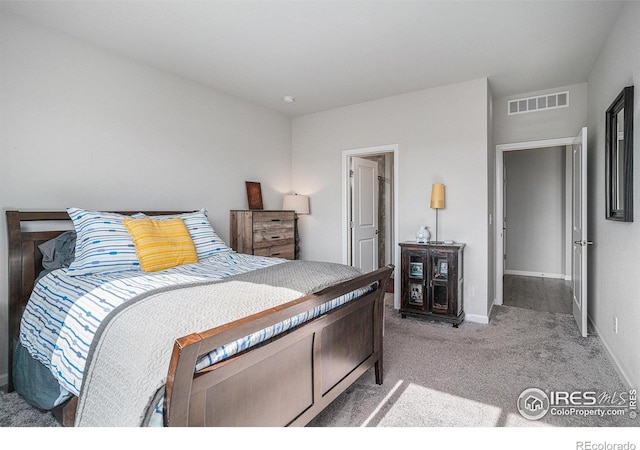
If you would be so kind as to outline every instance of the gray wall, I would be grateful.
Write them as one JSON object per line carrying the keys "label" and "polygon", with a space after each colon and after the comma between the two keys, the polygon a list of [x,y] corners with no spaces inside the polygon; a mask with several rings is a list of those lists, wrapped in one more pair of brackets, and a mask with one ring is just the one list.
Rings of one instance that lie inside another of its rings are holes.
{"label": "gray wall", "polygon": [[342,151],[395,144],[399,147],[398,188],[399,241],[414,240],[418,225],[425,223],[434,234],[435,226],[435,211],[429,208],[431,184],[438,181],[445,184],[446,208],[439,212],[439,238],[465,242],[465,309],[470,320],[486,321],[488,310],[488,197],[488,125],[487,110],[489,99],[487,79],[472,81],[419,91],[295,118],[293,122],[293,187],[295,191],[310,195],[314,213],[300,222],[304,258],[340,262],[342,258]]}
{"label": "gray wall", "polygon": [[[494,97],[494,141],[496,145],[547,139],[574,137],[587,123],[587,83],[573,85],[503,97]],[[507,104],[509,100],[520,98],[531,97],[543,94],[569,90],[569,107],[514,115],[508,116]]]}
{"label": "gray wall", "polygon": [[[589,78],[588,116],[589,130],[589,222],[589,236],[595,243],[590,248],[588,301],[591,320],[595,326],[598,335],[610,352],[630,385],[636,388],[640,385],[640,279],[639,275],[640,255],[640,159],[640,29],[640,2],[629,2],[604,47]],[[631,85],[635,85],[634,128],[634,176],[635,220],[632,224],[605,220],[605,163],[604,159],[605,125],[605,111],[623,88]],[[618,333],[614,334],[612,324],[614,316],[618,318]]]}
{"label": "gray wall", "polygon": [[[104,210],[187,210],[206,207],[215,230],[228,242],[230,209],[247,208],[244,180],[261,181],[265,208],[281,208],[283,194],[291,189],[291,120],[279,114],[94,47],[90,46],[5,13],[0,21],[0,59],[2,66],[0,85],[0,209],[0,229],[6,230],[4,209],[63,209],[70,206]],[[6,237],[0,243],[0,383],[6,380],[7,268]]]}
{"label": "gray wall", "polygon": [[563,278],[565,274],[566,242],[566,201],[565,197],[566,151],[564,146],[531,150],[510,151],[504,153],[506,184],[505,192],[507,225],[505,273]]}

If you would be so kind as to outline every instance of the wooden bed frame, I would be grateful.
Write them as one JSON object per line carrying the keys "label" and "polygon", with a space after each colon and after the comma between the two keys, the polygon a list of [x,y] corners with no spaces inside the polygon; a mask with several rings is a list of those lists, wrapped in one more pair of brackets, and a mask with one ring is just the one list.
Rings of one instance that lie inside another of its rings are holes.
{"label": "wooden bed frame", "polygon": [[[165,426],[304,426],[367,371],[374,367],[376,384],[383,383],[383,329],[384,295],[394,267],[391,265],[285,304],[213,329],[176,338],[168,371],[164,410]],[[24,231],[22,222],[71,221],[65,211],[46,212],[6,211],[9,242],[9,391],[13,390],[12,369],[13,347],[18,340],[21,316],[42,266],[42,256],[37,246],[65,231]],[[375,283],[374,290],[266,342],[194,374],[196,358],[223,345],[313,308],[342,295]],[[52,412],[64,426],[73,426],[77,402],[76,396]],[[148,215],[178,214],[172,211],[143,212]],[[137,212],[119,212],[130,215]]]}

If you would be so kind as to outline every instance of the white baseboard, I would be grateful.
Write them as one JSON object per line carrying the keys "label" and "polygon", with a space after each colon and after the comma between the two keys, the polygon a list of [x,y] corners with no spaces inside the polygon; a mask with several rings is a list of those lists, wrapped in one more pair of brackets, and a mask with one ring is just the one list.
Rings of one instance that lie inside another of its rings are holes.
{"label": "white baseboard", "polygon": [[488,324],[489,322],[489,316],[474,314],[466,314],[465,312],[465,318],[464,320],[469,322],[483,324]]}
{"label": "white baseboard", "polygon": [[588,320],[595,330],[598,338],[607,352],[607,353],[615,368],[618,373],[624,381],[629,389],[635,389],[637,388],[632,381],[630,376],[623,370],[619,361],[614,355],[610,348],[608,344],[603,337],[601,332],[592,319],[589,314]]}
{"label": "white baseboard", "polygon": [[527,276],[530,277],[541,277],[546,278],[561,279],[565,280],[568,278],[563,274],[546,273],[540,272],[522,271],[510,270],[506,270],[503,272],[507,275]]}

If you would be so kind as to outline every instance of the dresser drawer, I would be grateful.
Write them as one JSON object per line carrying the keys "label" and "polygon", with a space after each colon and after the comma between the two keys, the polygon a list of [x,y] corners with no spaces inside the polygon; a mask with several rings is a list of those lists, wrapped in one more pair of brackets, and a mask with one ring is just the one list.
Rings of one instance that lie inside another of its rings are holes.
{"label": "dresser drawer", "polygon": [[294,247],[293,242],[290,244],[273,246],[261,248],[254,248],[254,255],[259,256],[272,257],[283,258],[293,260],[295,255],[294,254]]}
{"label": "dresser drawer", "polygon": [[253,232],[257,231],[270,230],[282,228],[290,228],[292,231],[294,227],[294,212],[282,211],[257,211],[253,213]]}
{"label": "dresser drawer", "polygon": [[256,231],[253,234],[253,245],[254,249],[257,248],[267,247],[276,245],[293,244],[294,242],[294,230],[292,226],[291,228],[275,228],[266,230]]}

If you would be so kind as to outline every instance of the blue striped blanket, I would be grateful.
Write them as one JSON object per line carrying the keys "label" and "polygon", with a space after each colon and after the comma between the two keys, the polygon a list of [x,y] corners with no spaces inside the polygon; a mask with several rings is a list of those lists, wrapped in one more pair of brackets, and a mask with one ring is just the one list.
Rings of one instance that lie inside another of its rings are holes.
{"label": "blue striped blanket", "polygon": [[28,350],[32,357],[48,368],[61,385],[62,393],[57,403],[62,403],[73,394],[79,396],[85,366],[93,338],[101,322],[112,310],[140,294],[165,287],[202,281],[217,280],[287,261],[282,259],[260,257],[233,252],[221,252],[213,255],[196,264],[186,265],[159,272],[147,273],[137,271],[90,275],[72,276],[67,273],[67,269],[57,269],[42,278],[35,286],[22,318],[20,333],[21,344]]}

